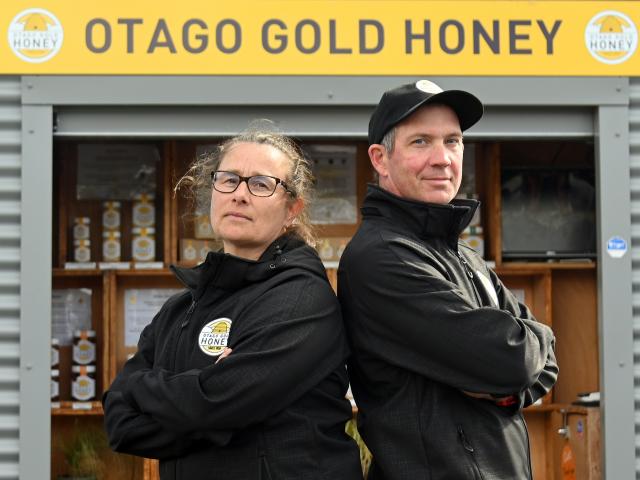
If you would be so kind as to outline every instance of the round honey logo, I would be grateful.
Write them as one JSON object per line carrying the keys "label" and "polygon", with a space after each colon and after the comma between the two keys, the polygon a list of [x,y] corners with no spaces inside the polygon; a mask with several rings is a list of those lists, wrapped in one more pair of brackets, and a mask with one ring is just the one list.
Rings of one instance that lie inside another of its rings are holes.
{"label": "round honey logo", "polygon": [[59,52],[63,42],[63,29],[59,20],[51,13],[44,9],[34,8],[23,11],[14,17],[9,26],[8,39],[10,47],[16,56],[29,63],[41,63],[47,61]]}
{"label": "round honey logo", "polygon": [[594,58],[602,63],[611,64],[618,64],[623,62],[630,58],[634,53],[638,44],[638,32],[634,23],[628,16],[616,11],[604,11],[593,17],[589,22],[585,30],[585,37],[586,47]]}
{"label": "round honey logo", "polygon": [[204,353],[210,356],[218,356],[223,353],[228,344],[228,340],[231,328],[232,320],[228,318],[218,318],[206,324],[200,332],[198,341],[199,347]]}

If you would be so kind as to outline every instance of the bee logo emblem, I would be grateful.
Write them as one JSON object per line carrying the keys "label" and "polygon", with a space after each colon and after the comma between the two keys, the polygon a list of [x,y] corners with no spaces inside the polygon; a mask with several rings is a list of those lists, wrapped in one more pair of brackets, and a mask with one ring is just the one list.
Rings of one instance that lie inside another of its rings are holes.
{"label": "bee logo emblem", "polygon": [[52,58],[59,52],[63,42],[63,29],[59,20],[51,13],[45,10],[35,8],[23,11],[16,15],[9,26],[8,39],[10,47],[17,57],[29,63],[42,63]]}
{"label": "bee logo emblem", "polygon": [[204,354],[211,356],[218,356],[223,353],[228,344],[228,340],[231,328],[232,320],[228,318],[219,318],[207,323],[202,329],[199,335],[198,341],[199,347]]}
{"label": "bee logo emblem", "polygon": [[618,64],[623,62],[630,58],[634,53],[637,47],[638,41],[638,33],[635,25],[629,17],[619,12],[613,11],[604,11],[593,17],[588,24],[585,30],[585,37],[586,47],[594,58],[602,63],[611,64]]}

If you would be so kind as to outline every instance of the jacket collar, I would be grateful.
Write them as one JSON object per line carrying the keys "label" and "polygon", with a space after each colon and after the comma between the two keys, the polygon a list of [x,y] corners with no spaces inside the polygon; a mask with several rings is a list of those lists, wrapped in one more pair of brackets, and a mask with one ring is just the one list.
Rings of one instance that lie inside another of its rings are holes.
{"label": "jacket collar", "polygon": [[276,268],[285,265],[287,254],[300,247],[306,246],[305,242],[295,236],[285,234],[274,241],[265,251],[257,261],[247,259],[228,254],[222,251],[210,252],[203,263],[193,268],[186,268],[173,265],[170,267],[175,275],[192,293],[195,299],[199,298],[207,287],[212,286],[227,290],[236,290],[248,284],[260,281],[272,276],[283,268]]}
{"label": "jacket collar", "polygon": [[462,232],[469,224],[479,204],[478,200],[468,199],[454,199],[448,204],[438,204],[415,201],[399,197],[373,184],[369,184],[367,192],[362,209],[363,218],[381,216],[390,220],[395,224],[410,231],[421,238],[436,237],[443,238],[452,248],[457,249],[458,238]]}

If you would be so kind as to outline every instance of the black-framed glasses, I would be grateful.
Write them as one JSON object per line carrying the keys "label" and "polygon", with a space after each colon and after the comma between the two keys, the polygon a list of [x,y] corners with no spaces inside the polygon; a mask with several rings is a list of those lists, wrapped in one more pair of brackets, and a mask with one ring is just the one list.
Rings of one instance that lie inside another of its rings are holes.
{"label": "black-framed glasses", "polygon": [[290,190],[285,182],[276,177],[265,175],[256,175],[245,177],[233,172],[217,170],[211,173],[212,183],[214,189],[219,192],[224,193],[231,193],[235,191],[242,182],[246,182],[249,192],[253,195],[259,197],[267,197],[272,196],[275,191],[278,184],[282,185],[285,190],[294,197],[294,193]]}

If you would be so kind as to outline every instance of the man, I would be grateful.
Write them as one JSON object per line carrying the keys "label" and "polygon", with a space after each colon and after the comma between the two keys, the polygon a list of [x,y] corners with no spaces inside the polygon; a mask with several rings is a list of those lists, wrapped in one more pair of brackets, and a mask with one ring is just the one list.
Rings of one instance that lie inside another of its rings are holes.
{"label": "man", "polygon": [[457,240],[478,207],[476,200],[454,200],[460,186],[463,155],[463,131],[475,124],[483,114],[482,102],[468,92],[441,89],[433,83],[423,80],[385,92],[371,117],[369,127],[369,156],[378,176],[378,185],[370,185],[362,209],[363,223],[342,256],[339,270],[338,291],[352,348],[349,370],[353,392],[359,408],[358,427],[374,458],[369,480],[421,479],[438,480],[448,479],[517,480],[531,478],[528,436],[521,410],[546,394],[556,381],[558,371],[553,350],[555,341],[551,329],[537,322],[473,250]]}

